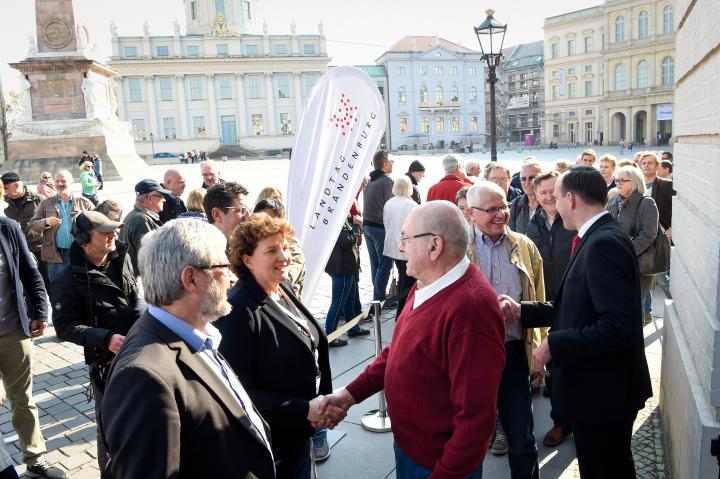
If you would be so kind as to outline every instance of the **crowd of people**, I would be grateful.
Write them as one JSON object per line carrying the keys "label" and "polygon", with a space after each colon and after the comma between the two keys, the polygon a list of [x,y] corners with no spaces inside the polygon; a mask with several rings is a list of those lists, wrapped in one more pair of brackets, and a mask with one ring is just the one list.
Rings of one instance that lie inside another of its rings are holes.
{"label": "crowd of people", "polygon": [[[384,388],[393,425],[397,477],[481,477],[484,454],[507,455],[513,479],[540,477],[532,409],[532,391],[541,389],[552,400],[552,426],[542,442],[555,448],[573,433],[582,477],[635,477],[630,442],[632,422],[651,392],[641,328],[652,318],[651,293],[656,284],[668,293],[668,271],[648,260],[664,241],[672,245],[672,153],[641,151],[630,161],[584,149],[574,166],[560,159],[551,171],[529,157],[515,174],[500,162],[462,164],[455,154],[441,160],[445,175],[422,200],[418,186],[425,176],[424,164],[413,160],[406,174],[392,178],[394,162],[385,150],[373,155],[373,169],[357,193],[325,267],[332,284],[332,297],[324,326],[304,305],[305,258],[292,228],[286,220],[282,191],[269,185],[252,203],[243,184],[222,179],[218,163],[208,159],[200,164],[203,187],[186,192],[186,178],[178,168],[168,168],[160,182],[149,178],[136,183],[134,207],[126,215],[112,198],[100,203],[95,192],[103,188],[101,161],[88,153],[79,161],[82,195],[72,194],[72,172],[43,173],[35,194],[12,171],[2,175],[6,218],[0,218],[0,343],[0,402],[10,399],[14,424],[30,477],[65,477],[61,470],[43,460],[45,448],[32,391],[32,338],[42,336],[51,310],[58,339],[83,346],[97,421],[97,459],[103,477],[210,477],[309,478],[313,462],[328,458],[327,430],[342,421],[350,407]],[[392,343],[349,385],[333,392],[329,348],[346,346],[350,338],[368,335],[370,330],[357,325],[329,343],[327,336],[360,313],[360,248],[366,243],[374,298],[394,310],[397,322]],[[17,477],[0,439],[0,478]],[[396,293],[387,293],[393,267],[397,272]],[[597,380],[614,386],[597,391]]]}

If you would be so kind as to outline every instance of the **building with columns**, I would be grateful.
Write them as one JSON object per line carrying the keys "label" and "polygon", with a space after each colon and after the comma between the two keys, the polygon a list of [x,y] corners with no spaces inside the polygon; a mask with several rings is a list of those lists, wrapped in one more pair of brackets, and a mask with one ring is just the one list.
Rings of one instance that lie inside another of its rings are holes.
{"label": "building with columns", "polygon": [[139,153],[165,152],[178,153],[194,148],[213,150],[221,146],[235,145],[248,151],[288,149],[292,146],[295,131],[312,88],[329,63],[322,22],[316,34],[298,34],[294,22],[288,34],[270,34],[266,23],[257,31],[256,0],[184,0],[188,32],[181,34],[179,24],[175,22],[173,36],[153,36],[146,21],[143,36],[119,36],[116,25],[111,24],[113,54],[109,63],[120,75],[117,91],[120,118],[130,123]]}
{"label": "building with columns", "polygon": [[621,140],[637,144],[643,141],[648,145],[666,144],[672,134],[672,124],[676,20],[673,0],[606,0],[602,5],[547,18],[544,25],[545,51],[545,133],[547,141],[587,144],[616,144]]}

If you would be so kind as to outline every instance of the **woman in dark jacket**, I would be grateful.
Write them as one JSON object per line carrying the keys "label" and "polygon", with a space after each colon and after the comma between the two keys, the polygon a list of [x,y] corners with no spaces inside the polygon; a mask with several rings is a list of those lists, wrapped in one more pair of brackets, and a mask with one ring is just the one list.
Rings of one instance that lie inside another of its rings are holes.
{"label": "woman in dark jacket", "polygon": [[[255,214],[235,229],[230,242],[230,263],[240,279],[227,295],[233,312],[215,322],[223,337],[219,349],[235,372],[263,417],[269,423],[274,457],[276,462],[277,478],[310,479],[310,439],[316,429],[312,426],[323,418],[319,406],[323,395],[332,392],[331,373],[329,361],[327,340],[322,328],[285,282],[290,259],[287,240],[294,231],[284,220],[272,218],[265,214]],[[336,423],[343,414],[331,406],[325,414],[334,414]]]}
{"label": "woman in dark jacket", "polygon": [[[359,249],[356,236],[351,217],[347,217],[344,223],[324,271],[329,274],[332,280],[332,297],[325,324],[325,330],[328,335],[337,329],[341,312],[347,322],[351,320],[361,311],[356,310],[356,291],[358,287],[359,259]],[[368,330],[355,326],[348,331],[348,337],[363,336],[369,334]],[[329,347],[338,347],[347,345],[347,341],[337,337],[334,341],[330,342]]]}

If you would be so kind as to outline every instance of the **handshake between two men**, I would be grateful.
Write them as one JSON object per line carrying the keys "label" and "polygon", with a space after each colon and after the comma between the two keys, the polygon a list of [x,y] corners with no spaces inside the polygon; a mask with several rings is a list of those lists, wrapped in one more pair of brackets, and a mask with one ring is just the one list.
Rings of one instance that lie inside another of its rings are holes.
{"label": "handshake between two men", "polygon": [[325,428],[332,429],[345,418],[350,407],[357,403],[349,392],[344,387],[331,394],[325,396],[321,395],[310,401],[310,405],[307,418],[313,427],[318,428]]}

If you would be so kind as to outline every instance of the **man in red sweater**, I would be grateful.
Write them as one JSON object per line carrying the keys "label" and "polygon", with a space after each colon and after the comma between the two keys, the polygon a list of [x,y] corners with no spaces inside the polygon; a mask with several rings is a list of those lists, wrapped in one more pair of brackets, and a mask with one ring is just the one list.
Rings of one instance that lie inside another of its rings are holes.
{"label": "man in red sweater", "polygon": [[458,190],[465,186],[471,186],[474,184],[466,176],[462,165],[456,156],[452,155],[446,155],[443,159],[443,166],[446,176],[429,189],[427,197],[428,202],[436,200],[445,200],[456,204],[456,195]]}
{"label": "man in red sweater", "polygon": [[361,375],[346,387],[325,398],[328,402],[347,409],[384,389],[393,426],[397,477],[401,479],[431,478],[480,478],[489,440],[494,430],[497,393],[505,360],[504,327],[496,295],[478,268],[470,263],[465,255],[468,239],[466,222],[458,208],[445,200],[420,205],[410,213],[403,226],[400,250],[408,256],[407,274],[418,279],[398,320],[392,342]]}

